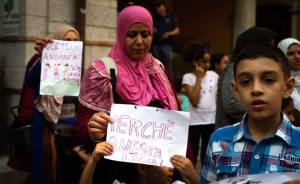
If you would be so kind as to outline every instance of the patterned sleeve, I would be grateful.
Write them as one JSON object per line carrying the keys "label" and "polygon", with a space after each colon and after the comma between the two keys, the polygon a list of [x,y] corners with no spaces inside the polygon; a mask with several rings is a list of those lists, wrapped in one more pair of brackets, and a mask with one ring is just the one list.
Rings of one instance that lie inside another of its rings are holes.
{"label": "patterned sleeve", "polygon": [[201,181],[200,179],[200,184],[206,184],[217,180],[217,176],[215,167],[216,167],[215,161],[213,159],[213,154],[212,156],[213,150],[213,148],[212,137],[211,137],[208,145],[206,154],[202,170]]}
{"label": "patterned sleeve", "polygon": [[80,103],[84,106],[95,111],[103,111],[107,113],[109,113],[111,105],[113,101],[112,87],[110,82],[110,78],[107,74],[104,64],[100,61],[96,61],[89,67],[84,76],[80,87],[79,100]]}

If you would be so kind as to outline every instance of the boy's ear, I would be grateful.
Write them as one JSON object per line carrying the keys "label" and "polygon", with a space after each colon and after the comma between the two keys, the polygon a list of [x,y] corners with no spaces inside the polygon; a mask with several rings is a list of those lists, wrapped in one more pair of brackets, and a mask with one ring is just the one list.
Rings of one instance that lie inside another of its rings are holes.
{"label": "boy's ear", "polygon": [[237,85],[235,80],[232,80],[231,85],[232,83],[232,91],[235,98],[239,101],[240,101],[240,97],[238,92]]}
{"label": "boy's ear", "polygon": [[291,77],[287,80],[286,85],[284,91],[283,98],[288,98],[292,93],[294,89],[295,83],[295,79],[292,77]]}

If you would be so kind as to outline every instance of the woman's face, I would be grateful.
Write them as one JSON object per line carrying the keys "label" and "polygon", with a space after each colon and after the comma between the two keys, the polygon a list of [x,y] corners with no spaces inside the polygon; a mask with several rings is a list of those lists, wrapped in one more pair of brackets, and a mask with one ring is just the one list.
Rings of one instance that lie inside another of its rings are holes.
{"label": "woman's face", "polygon": [[152,39],[152,35],[149,29],[144,24],[140,23],[136,23],[132,25],[128,31],[126,38],[125,45],[125,49],[127,54],[130,59],[138,61],[143,59],[149,51],[151,47]]}
{"label": "woman's face", "polygon": [[292,44],[294,45],[291,45],[288,49],[287,53],[288,61],[290,65],[291,69],[296,71],[300,70],[300,45],[296,44]]}
{"label": "woman's face", "polygon": [[203,59],[206,63],[209,62],[210,62],[211,58],[211,56],[208,52],[204,53],[203,58]]}
{"label": "woman's face", "polygon": [[203,58],[198,60],[194,60],[194,63],[195,67],[197,65],[201,66],[206,72],[210,67],[210,61],[211,57],[209,53],[207,51],[205,54],[204,52]]}
{"label": "woman's face", "polygon": [[219,63],[215,65],[216,70],[220,75],[222,73],[228,64],[229,62],[229,57],[226,55],[224,55],[220,62],[221,63]]}
{"label": "woman's face", "polygon": [[65,34],[64,39],[66,41],[77,41],[78,39],[77,34],[73,31],[69,31]]}

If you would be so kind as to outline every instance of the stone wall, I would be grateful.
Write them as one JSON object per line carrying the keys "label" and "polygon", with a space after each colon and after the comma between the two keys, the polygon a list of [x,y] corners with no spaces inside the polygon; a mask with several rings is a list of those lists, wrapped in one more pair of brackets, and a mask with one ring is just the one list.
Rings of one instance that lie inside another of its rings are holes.
{"label": "stone wall", "polygon": [[115,40],[116,36],[116,29],[117,5],[116,1],[106,0],[98,1],[100,0],[87,0],[86,7],[86,25],[85,29],[86,33],[85,62],[85,68],[87,68],[94,59],[100,58],[106,55],[109,51]]}
{"label": "stone wall", "polygon": [[[85,57],[84,66],[87,67],[91,61],[101,57],[107,54],[113,44],[115,39],[115,35],[117,11],[117,1],[107,0],[86,0],[86,9],[80,10],[85,16],[85,25],[78,25],[76,12],[77,8],[77,0],[13,0],[14,9],[11,11],[16,14],[18,18],[17,23],[11,23],[16,26],[10,30],[9,25],[4,20],[4,16],[8,14],[12,4],[3,8],[8,0],[0,0],[0,77],[0,129],[7,127],[8,123],[12,121],[9,111],[10,108],[18,104],[24,76],[25,66],[34,53],[34,41],[39,37],[52,34],[57,28],[63,24],[67,24],[83,27],[85,31]],[[15,12],[17,8],[17,13]]]}

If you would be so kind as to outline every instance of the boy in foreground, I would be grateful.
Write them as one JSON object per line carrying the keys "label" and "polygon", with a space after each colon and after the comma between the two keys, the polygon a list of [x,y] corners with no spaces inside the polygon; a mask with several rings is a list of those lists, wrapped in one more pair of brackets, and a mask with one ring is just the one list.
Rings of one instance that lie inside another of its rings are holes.
{"label": "boy in foreground", "polygon": [[293,172],[300,171],[300,146],[299,142],[300,134],[300,130],[294,127],[283,113],[281,113],[281,104],[283,98],[288,98],[293,90],[295,82],[290,76],[290,72],[288,68],[288,62],[285,56],[280,51],[273,47],[255,44],[247,47],[237,56],[234,66],[234,76],[233,89],[235,97],[241,102],[246,110],[246,113],[242,121],[234,125],[219,129],[212,134],[208,146],[200,183],[207,183],[241,175],[270,173],[277,172]]}

